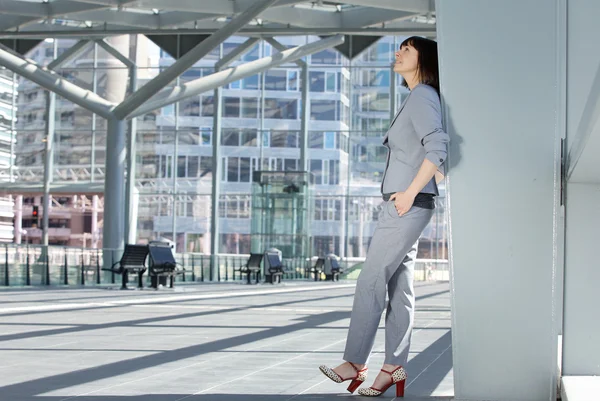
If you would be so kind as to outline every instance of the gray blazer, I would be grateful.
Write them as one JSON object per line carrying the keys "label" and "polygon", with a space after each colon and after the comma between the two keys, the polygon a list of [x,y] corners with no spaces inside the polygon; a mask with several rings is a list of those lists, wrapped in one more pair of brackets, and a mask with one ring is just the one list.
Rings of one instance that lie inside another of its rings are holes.
{"label": "gray blazer", "polygon": [[[447,145],[449,141],[449,136],[442,127],[442,118],[440,98],[433,87],[423,84],[419,84],[411,91],[400,107],[385,136],[383,143],[388,149],[386,168],[383,176],[381,188],[383,194],[406,191],[412,182],[420,168],[425,158],[437,166],[440,173],[445,176],[444,162],[447,156]],[[435,177],[421,190],[421,192],[439,195]]]}

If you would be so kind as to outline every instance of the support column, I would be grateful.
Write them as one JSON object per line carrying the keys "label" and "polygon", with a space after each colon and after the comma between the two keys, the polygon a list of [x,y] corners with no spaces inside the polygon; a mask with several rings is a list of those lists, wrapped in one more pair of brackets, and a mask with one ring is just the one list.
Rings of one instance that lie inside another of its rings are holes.
{"label": "support column", "polygon": [[[600,180],[597,169],[600,144],[600,54],[596,51],[600,28],[595,22],[600,11],[600,3],[592,0],[568,0],[568,7],[568,90],[566,98],[568,120],[567,124],[568,158],[567,162],[565,254],[564,277],[564,307],[562,365],[563,376],[600,376],[600,345],[598,341],[600,322],[598,308],[599,301],[600,271],[597,264],[598,232],[600,217]],[[583,381],[592,384],[599,381],[600,377],[588,378]],[[591,399],[598,398],[597,394],[590,391],[586,394]]]}
{"label": "support column", "polygon": [[[52,180],[53,172],[54,151],[53,147],[55,126],[55,116],[56,94],[51,91],[46,91],[46,123],[45,142],[44,165],[43,203],[42,226],[42,245],[47,246],[49,241],[48,234],[50,206],[50,184]],[[53,59],[57,60],[57,41],[53,40]]]}
{"label": "support column", "polygon": [[308,142],[308,132],[310,116],[309,93],[309,68],[306,62],[302,67],[301,71],[302,73],[302,85],[301,89],[302,93],[301,126],[300,141],[300,171],[309,171],[307,156]]}
{"label": "support column", "polygon": [[[44,184],[42,220],[42,245],[47,246],[48,244],[48,231],[50,207],[50,183],[52,180],[53,160],[54,156],[53,148],[55,125],[55,114],[56,94],[47,90],[46,95],[47,99],[46,110],[47,119],[46,124],[44,165]],[[56,51],[56,41],[54,45]]]}
{"label": "support column", "polygon": [[555,400],[557,376],[556,271],[556,231],[559,206],[560,160],[559,155],[561,131],[557,121],[557,116],[565,111],[560,108],[560,85],[564,77],[559,73],[560,51],[559,0],[509,0],[501,2],[460,0],[447,1],[437,0],[436,4],[440,58],[443,106],[446,128],[451,138],[447,187],[451,226],[450,260],[452,271],[452,348],[454,359],[455,398],[461,400],[520,401]]}
{"label": "support column", "polygon": [[111,250],[123,249],[124,245],[124,227],[125,207],[124,186],[125,164],[125,158],[126,150],[125,146],[126,124],[125,120],[116,120],[112,119],[107,121],[107,134],[105,172],[104,203],[103,248]]}
{"label": "support column", "polygon": [[[133,194],[136,190],[135,185],[136,163],[136,144],[137,122],[137,118],[131,118],[128,123],[129,133],[127,147],[127,165],[126,200],[126,214],[125,237],[126,242],[134,245],[137,241],[137,208],[133,200],[138,198]],[[136,92],[137,87],[137,71],[135,65],[129,68],[130,89],[130,93]]]}
{"label": "support column", "polygon": [[98,231],[98,217],[99,199],[98,195],[93,195],[92,198],[91,222],[91,236],[92,234],[91,247],[96,249],[98,246],[98,238],[99,240]]}
{"label": "support column", "polygon": [[210,280],[216,280],[218,276],[218,262],[216,256],[219,251],[220,234],[219,225],[219,200],[221,192],[221,175],[222,171],[221,158],[221,149],[222,107],[222,88],[219,87],[214,90],[213,100],[214,104],[212,143],[212,182],[211,205],[211,231],[210,236],[211,240],[210,244],[211,260]]}
{"label": "support column", "polygon": [[22,231],[23,203],[23,196],[18,194],[15,198],[14,209],[14,222],[15,220],[14,229],[14,236],[16,244],[21,244],[22,240],[21,231]]}

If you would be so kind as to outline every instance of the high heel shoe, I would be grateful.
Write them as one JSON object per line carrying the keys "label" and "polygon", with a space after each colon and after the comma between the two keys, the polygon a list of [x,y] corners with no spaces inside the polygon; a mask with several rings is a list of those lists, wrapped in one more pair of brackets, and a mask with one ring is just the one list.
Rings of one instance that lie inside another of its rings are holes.
{"label": "high heel shoe", "polygon": [[359,390],[359,394],[365,396],[375,397],[384,394],[386,390],[394,384],[396,384],[396,397],[403,397],[404,395],[405,384],[407,376],[404,368],[401,366],[390,372],[382,369],[381,371],[390,375],[392,380],[392,381],[381,389],[371,387],[367,388],[363,388]]}
{"label": "high heel shoe", "polygon": [[355,376],[347,378],[343,378],[330,368],[324,365],[319,366],[320,371],[333,381],[337,383],[341,383],[348,380],[352,380],[350,384],[347,389],[350,393],[354,393],[354,392],[367,378],[368,367],[363,367],[365,368],[359,370],[352,362],[350,364],[356,372]]}

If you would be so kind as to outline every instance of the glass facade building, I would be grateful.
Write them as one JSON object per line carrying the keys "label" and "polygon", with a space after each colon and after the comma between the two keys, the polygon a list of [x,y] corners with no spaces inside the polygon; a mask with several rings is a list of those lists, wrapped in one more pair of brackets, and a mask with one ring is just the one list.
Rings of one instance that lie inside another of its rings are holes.
{"label": "glass facade building", "polygon": [[[381,177],[385,167],[386,149],[380,141],[407,91],[391,70],[395,50],[404,38],[391,36],[381,38],[351,61],[333,48],[303,58],[308,65],[309,90],[307,170],[314,190],[314,203],[311,208],[312,249],[317,256],[329,253],[350,257],[364,257],[376,223]],[[178,252],[210,252],[210,233],[213,129],[215,115],[214,94],[212,90],[137,118],[135,170],[138,243],[160,238],[174,241]],[[220,230],[220,253],[249,253],[251,245],[251,182],[254,171],[300,171],[300,141],[302,129],[302,69],[294,62],[229,84],[222,88],[221,191],[219,208]],[[53,184],[103,182],[107,122],[64,99],[56,97]],[[43,182],[46,108],[46,90],[19,76],[18,81],[15,182]],[[54,244],[101,247],[102,195],[88,194],[52,198],[49,243]],[[107,98],[127,86],[127,68],[95,43],[91,43],[57,70],[62,76]],[[136,63],[139,88],[176,61],[173,57],[142,34],[111,38],[111,44]],[[436,214],[422,238],[419,257],[446,259],[444,204],[440,197]],[[218,61],[246,40],[234,35],[181,75],[171,86],[212,74]],[[29,52],[27,57],[44,66],[77,42],[68,39],[46,40]],[[41,239],[41,231],[30,217],[30,205],[41,204],[41,196],[25,196],[21,199],[25,207],[20,215],[23,226],[30,229],[29,241],[36,243]],[[234,62],[233,66],[274,54],[278,51],[266,41],[259,41]],[[319,40],[317,36],[284,36],[274,38],[287,48]]]}

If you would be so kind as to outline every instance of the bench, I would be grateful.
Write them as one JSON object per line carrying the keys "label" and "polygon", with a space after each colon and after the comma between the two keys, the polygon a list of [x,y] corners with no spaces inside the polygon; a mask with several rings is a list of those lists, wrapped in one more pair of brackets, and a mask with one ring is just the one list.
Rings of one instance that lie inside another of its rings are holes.
{"label": "bench", "polygon": [[265,276],[266,282],[273,284],[281,282],[284,272],[285,274],[284,268],[282,262],[277,254],[267,253],[266,256],[268,264],[268,267],[265,272]]}
{"label": "bench", "polygon": [[[120,260],[112,265],[111,268],[102,268],[103,271],[109,271],[116,274],[120,274],[122,277],[122,284],[121,289],[124,290],[128,289],[127,285],[129,273],[136,273],[138,276],[138,288],[143,288],[143,282],[142,277],[147,268],[145,264],[146,258],[148,254],[148,247],[145,245],[138,245],[126,244],[125,247],[124,252]],[[120,267],[115,268],[116,264]]]}
{"label": "bench", "polygon": [[148,248],[150,259],[149,269],[148,271],[151,281],[151,287],[157,289],[158,289],[159,284],[166,285],[166,280],[170,279],[169,287],[174,288],[174,277],[185,273],[185,269],[177,269],[178,264],[175,259],[170,246],[168,243],[151,243]]}
{"label": "bench", "polygon": [[253,272],[255,275],[256,284],[258,284],[260,277],[261,265],[263,254],[257,253],[251,253],[249,258],[245,265],[236,270],[240,272],[240,280],[243,273],[247,275],[247,283],[251,285],[251,276]]}

